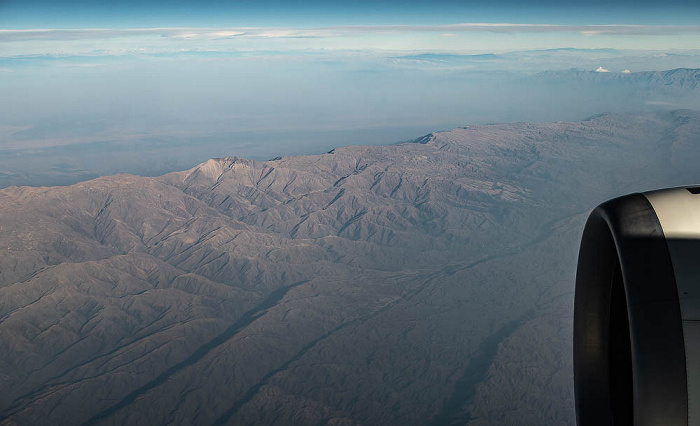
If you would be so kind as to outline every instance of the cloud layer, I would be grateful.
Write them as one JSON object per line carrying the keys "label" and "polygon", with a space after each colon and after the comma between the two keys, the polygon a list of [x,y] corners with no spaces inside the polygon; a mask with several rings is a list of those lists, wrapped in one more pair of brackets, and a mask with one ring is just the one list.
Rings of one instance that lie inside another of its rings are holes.
{"label": "cloud layer", "polygon": [[0,30],[0,42],[35,40],[74,40],[150,36],[156,36],[180,39],[207,39],[211,40],[237,38],[307,38],[338,37],[368,34],[397,33],[436,33],[454,35],[458,33],[473,32],[503,33],[507,34],[518,33],[551,33],[562,32],[575,33],[586,36],[607,35],[629,35],[642,36],[690,34],[700,34],[700,26],[658,25],[562,25],[540,24],[477,23],[465,23],[461,24],[429,26],[411,25],[341,26],[303,29],[287,28],[136,28],[114,29],[99,28],[83,29],[42,29]]}

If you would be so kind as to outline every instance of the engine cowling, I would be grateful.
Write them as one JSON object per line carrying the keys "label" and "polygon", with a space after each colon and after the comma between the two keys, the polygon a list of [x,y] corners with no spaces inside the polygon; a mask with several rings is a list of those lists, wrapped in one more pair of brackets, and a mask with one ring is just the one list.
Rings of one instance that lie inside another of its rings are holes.
{"label": "engine cowling", "polygon": [[700,188],[684,187],[627,195],[601,204],[590,214],[583,233],[578,262],[574,316],[574,373],[577,421],[579,425],[633,424],[638,425],[677,425],[700,424]]}

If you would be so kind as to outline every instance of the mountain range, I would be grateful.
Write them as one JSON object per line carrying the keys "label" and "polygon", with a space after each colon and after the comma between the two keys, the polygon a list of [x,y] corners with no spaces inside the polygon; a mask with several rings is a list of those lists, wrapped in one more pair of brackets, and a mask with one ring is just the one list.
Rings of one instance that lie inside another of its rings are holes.
{"label": "mountain range", "polygon": [[323,154],[256,161],[235,157],[212,159],[189,170],[156,177],[113,175],[62,187],[8,187],[0,191],[0,424],[342,424],[574,424],[571,334],[574,277],[579,237],[587,214],[597,203],[624,193],[699,181],[700,113],[689,110],[639,114],[601,114],[579,122],[525,123],[465,126],[394,145],[342,147]]}
{"label": "mountain range", "polygon": [[552,82],[565,82],[576,81],[579,83],[620,83],[662,87],[675,90],[679,92],[685,92],[696,89],[700,82],[700,69],[688,68],[680,68],[664,71],[620,72],[611,72],[600,67],[598,71],[576,69],[557,71],[546,71],[533,76],[534,79],[541,79]]}

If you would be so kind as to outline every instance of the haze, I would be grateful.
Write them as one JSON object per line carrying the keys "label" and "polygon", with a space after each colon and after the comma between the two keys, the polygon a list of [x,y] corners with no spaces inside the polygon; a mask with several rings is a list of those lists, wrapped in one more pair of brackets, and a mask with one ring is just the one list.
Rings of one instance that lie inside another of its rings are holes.
{"label": "haze", "polygon": [[[608,87],[584,87],[575,81],[555,87],[548,80],[527,78],[548,70],[607,70],[614,73],[700,67],[699,28],[684,14],[696,6],[671,3],[662,13],[643,3],[631,14],[593,4],[573,19],[569,10],[541,3],[542,13],[535,17],[513,4],[503,8],[447,3],[439,11],[421,17],[422,2],[406,8],[380,3],[375,6],[297,3],[295,7],[274,5],[266,16],[260,6],[212,4],[210,9],[183,2],[171,7],[156,3],[91,6],[76,1],[59,10],[44,2],[5,2],[0,30],[0,90],[5,101],[0,104],[0,186],[66,184],[102,175],[123,172],[152,175],[188,168],[210,158],[232,155],[264,160],[282,155],[320,153],[338,146],[384,144],[415,138],[429,132],[471,124],[521,121],[540,122],[581,119],[601,112],[631,112],[694,107],[694,100],[632,87],[610,91]],[[516,23],[462,24],[497,17]],[[315,21],[300,12],[318,10]]]}

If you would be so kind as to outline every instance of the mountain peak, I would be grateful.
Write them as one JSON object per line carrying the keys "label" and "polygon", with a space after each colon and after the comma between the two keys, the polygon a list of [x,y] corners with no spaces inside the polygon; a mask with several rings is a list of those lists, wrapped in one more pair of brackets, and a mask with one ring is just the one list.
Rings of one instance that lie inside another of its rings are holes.
{"label": "mountain peak", "polygon": [[436,136],[434,132],[429,133],[423,136],[409,141],[410,143],[427,144],[435,139]]}

